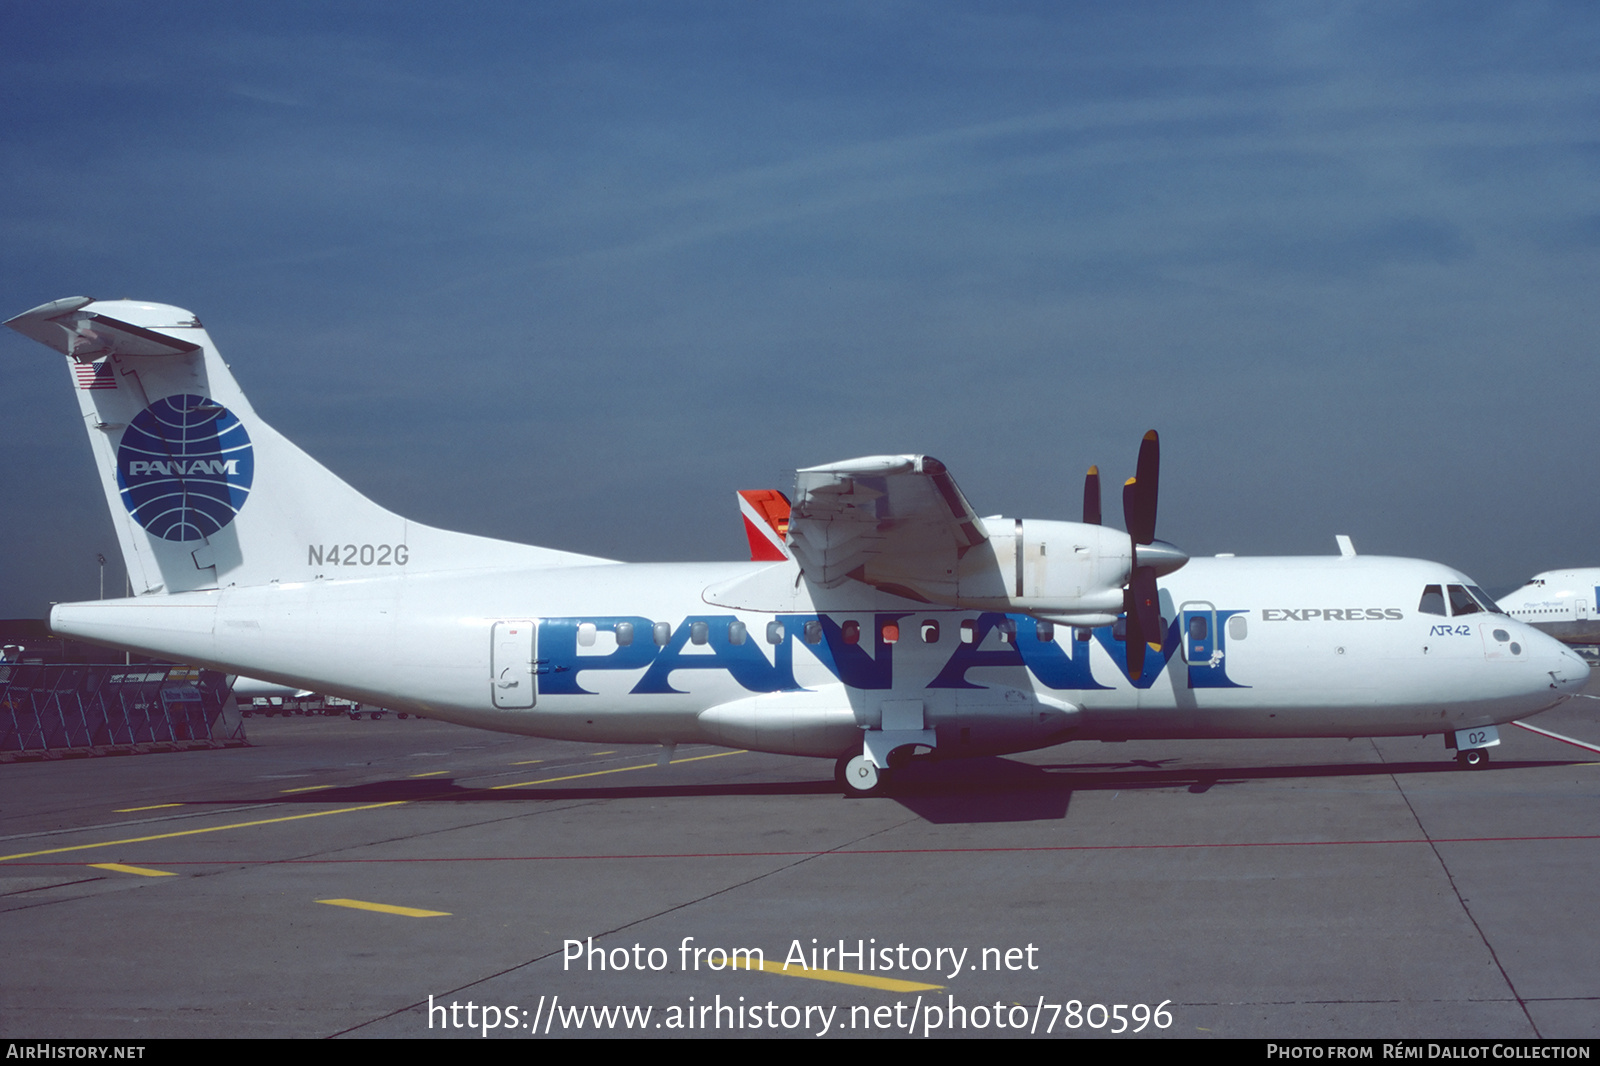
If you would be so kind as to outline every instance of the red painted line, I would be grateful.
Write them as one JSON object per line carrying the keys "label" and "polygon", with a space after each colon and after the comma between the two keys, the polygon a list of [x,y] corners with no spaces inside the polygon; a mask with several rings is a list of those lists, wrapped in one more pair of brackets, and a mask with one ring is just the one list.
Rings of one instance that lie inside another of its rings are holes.
{"label": "red painted line", "polygon": [[1529,725],[1515,720],[1512,724],[1531,732],[1575,746],[1588,751],[1600,753],[1600,746],[1587,743],[1538,727]]}
{"label": "red painted line", "polygon": [[[880,849],[807,851],[767,851],[757,852],[597,854],[359,859],[219,859],[174,861],[146,860],[161,866],[184,866],[322,864],[356,864],[577,861],[661,859],[708,859],[945,854],[1045,853],[1096,851],[1364,846],[1369,845],[1430,845],[1464,843],[1600,841],[1600,834],[1579,835],[1379,839],[1359,840],[1046,846],[1035,847]],[[34,866],[75,866],[83,863],[60,862],[6,863],[7,868]]]}

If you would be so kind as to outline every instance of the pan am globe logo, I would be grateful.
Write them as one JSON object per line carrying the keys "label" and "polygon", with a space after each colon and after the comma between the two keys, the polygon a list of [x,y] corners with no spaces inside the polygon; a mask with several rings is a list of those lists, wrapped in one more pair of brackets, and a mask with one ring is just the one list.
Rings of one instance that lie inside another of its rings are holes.
{"label": "pan am globe logo", "polygon": [[196,541],[214,534],[231,522],[247,499],[253,479],[253,448],[247,432],[235,414],[206,397],[182,393],[154,402],[131,421],[117,449],[117,476],[123,502],[139,525],[158,538],[178,542]]}

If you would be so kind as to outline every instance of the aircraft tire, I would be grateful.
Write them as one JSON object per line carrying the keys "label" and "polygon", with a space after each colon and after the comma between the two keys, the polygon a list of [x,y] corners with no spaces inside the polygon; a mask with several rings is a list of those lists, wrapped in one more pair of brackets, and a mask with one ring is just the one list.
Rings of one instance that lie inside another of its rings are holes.
{"label": "aircraft tire", "polygon": [[847,759],[841,759],[839,765],[841,782],[847,797],[853,798],[880,795],[887,790],[890,775],[887,770],[879,768],[866,759],[864,755],[856,755]]}
{"label": "aircraft tire", "polygon": [[1457,760],[1460,766],[1465,769],[1474,769],[1478,770],[1485,769],[1489,763],[1489,754],[1487,750],[1480,748],[1476,749],[1466,749],[1458,751]]}

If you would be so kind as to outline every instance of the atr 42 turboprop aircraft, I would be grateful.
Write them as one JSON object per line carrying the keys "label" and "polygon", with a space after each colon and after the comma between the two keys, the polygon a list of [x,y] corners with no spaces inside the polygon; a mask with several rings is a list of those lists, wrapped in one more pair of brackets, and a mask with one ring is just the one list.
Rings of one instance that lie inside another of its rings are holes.
{"label": "atr 42 turboprop aircraft", "polygon": [[1590,645],[1600,644],[1600,567],[1541,572],[1515,591],[1499,599],[1499,606],[1509,616],[1521,620],[1567,644]]}
{"label": "atr 42 turboprop aircraft", "polygon": [[[64,353],[137,596],[54,607],[55,632],[487,729],[584,741],[716,744],[835,760],[846,792],[877,791],[904,757],[1006,754],[1078,739],[1443,735],[1466,765],[1481,765],[1499,724],[1552,707],[1584,685],[1589,668],[1559,643],[1503,614],[1464,575],[1436,563],[1376,557],[1192,559],[1154,536],[1159,458],[1156,434],[1148,433],[1123,494],[1128,533],[1101,526],[1098,471],[1085,482],[1084,522],[978,517],[942,463],[926,456],[875,456],[801,469],[788,525],[751,563],[631,564],[430,528],[376,506],[260,420],[193,313],[161,304],[76,297],[48,303],[9,320],[8,326]],[[749,528],[779,530],[778,511],[743,497]]]}

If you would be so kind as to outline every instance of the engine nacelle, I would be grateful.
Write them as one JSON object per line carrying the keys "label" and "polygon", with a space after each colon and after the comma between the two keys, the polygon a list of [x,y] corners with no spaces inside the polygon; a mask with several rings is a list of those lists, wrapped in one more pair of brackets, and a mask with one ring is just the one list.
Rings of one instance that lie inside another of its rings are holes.
{"label": "engine nacelle", "polygon": [[965,554],[958,569],[958,589],[953,605],[969,608],[1042,614],[1082,624],[1108,624],[1123,605],[1122,589],[1132,568],[1132,548],[1126,533],[1101,526],[1059,521],[992,518],[983,520],[988,539]]}

